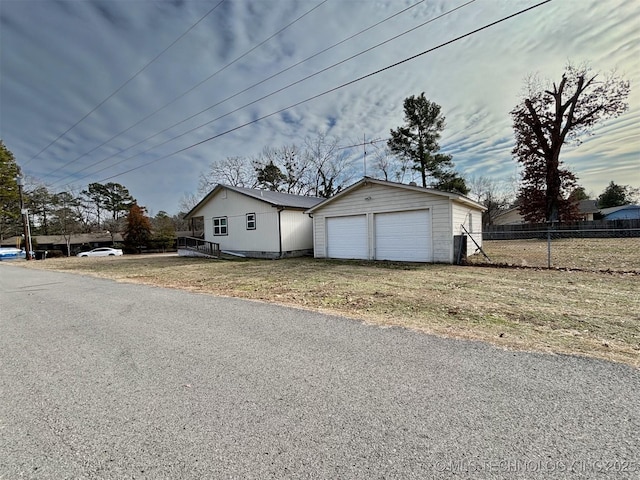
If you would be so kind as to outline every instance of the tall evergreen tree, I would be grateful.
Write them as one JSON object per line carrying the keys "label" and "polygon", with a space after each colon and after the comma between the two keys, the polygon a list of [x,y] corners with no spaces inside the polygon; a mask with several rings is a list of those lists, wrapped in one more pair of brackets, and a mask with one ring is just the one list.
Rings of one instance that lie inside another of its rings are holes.
{"label": "tall evergreen tree", "polygon": [[164,251],[174,245],[176,234],[176,232],[173,220],[165,211],[160,211],[153,219],[153,242]]}
{"label": "tall evergreen tree", "polygon": [[[390,132],[392,137],[386,142],[391,152],[412,161],[414,170],[420,173],[423,187],[431,186],[443,189],[461,191],[466,194],[468,191],[463,178],[455,173],[451,155],[439,154],[440,147],[438,142],[445,125],[445,118],[442,114],[440,105],[426,99],[424,92],[417,96],[410,96],[404,100],[404,116],[405,124]],[[428,186],[427,178],[432,179]]]}
{"label": "tall evergreen tree", "polygon": [[4,143],[0,139],[0,239],[10,236],[21,234],[20,209],[20,202],[19,191],[16,179],[19,173],[19,168],[15,160],[13,153],[5,147]]}
{"label": "tall evergreen tree", "polygon": [[609,185],[605,189],[602,194],[598,198],[598,204],[599,208],[605,208],[625,205],[632,204],[636,195],[637,195],[638,189],[634,189],[629,186],[623,185],[618,185],[611,181]]}
{"label": "tall evergreen tree", "polygon": [[39,185],[28,193],[26,202],[30,212],[36,219],[34,220],[33,231],[34,234],[38,234],[49,235],[49,224],[52,213],[55,207],[54,200],[54,195],[49,191],[45,185]]}

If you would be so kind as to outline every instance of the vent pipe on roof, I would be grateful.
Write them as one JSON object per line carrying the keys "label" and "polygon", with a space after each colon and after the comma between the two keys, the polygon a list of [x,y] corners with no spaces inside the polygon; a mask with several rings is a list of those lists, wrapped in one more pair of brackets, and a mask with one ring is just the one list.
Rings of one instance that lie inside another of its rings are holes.
{"label": "vent pipe on roof", "polygon": [[412,181],[408,184],[411,186],[417,186],[417,183],[414,181]]}

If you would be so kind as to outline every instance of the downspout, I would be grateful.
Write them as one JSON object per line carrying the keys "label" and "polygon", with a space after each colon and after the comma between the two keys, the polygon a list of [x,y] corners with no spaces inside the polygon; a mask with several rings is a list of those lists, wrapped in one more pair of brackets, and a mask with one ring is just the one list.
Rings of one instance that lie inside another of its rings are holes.
{"label": "downspout", "polygon": [[279,247],[279,254],[278,258],[282,258],[283,253],[282,238],[281,217],[281,212],[285,209],[282,207],[278,207],[278,227]]}

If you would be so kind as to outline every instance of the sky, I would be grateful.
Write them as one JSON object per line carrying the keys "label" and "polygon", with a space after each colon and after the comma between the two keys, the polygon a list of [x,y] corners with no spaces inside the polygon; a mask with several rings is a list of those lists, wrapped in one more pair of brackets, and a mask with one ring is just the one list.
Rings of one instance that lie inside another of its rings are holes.
{"label": "sky", "polygon": [[[452,154],[456,169],[467,178],[485,176],[508,185],[517,173],[517,164],[510,154],[514,141],[510,112],[522,97],[525,79],[533,74],[558,82],[567,62],[586,62],[603,74],[612,70],[632,83],[628,112],[600,126],[580,146],[565,145],[562,158],[589,193],[598,196],[610,181],[640,188],[640,0],[556,0],[444,46],[440,45],[538,3],[528,0],[259,0],[0,0],[0,136],[26,175],[46,184],[53,191],[85,188],[91,182],[120,182],[152,214],[162,210],[177,214],[181,198],[197,192],[199,178],[213,160],[234,156],[253,157],[265,148],[304,143],[304,139],[322,134],[337,138],[341,147],[389,137],[389,130],[403,124],[403,99],[421,93],[441,106],[447,122],[440,141],[442,152]],[[361,145],[353,150],[355,181],[366,173]],[[368,75],[430,49],[434,50],[376,74]]]}

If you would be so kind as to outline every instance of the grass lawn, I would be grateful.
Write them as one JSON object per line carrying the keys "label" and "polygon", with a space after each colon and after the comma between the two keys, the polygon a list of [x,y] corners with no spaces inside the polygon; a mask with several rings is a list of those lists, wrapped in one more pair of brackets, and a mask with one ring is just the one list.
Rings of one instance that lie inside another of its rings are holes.
{"label": "grass lawn", "polygon": [[640,367],[640,275],[629,273],[597,273],[568,271],[373,262],[317,260],[309,258],[277,260],[245,260],[221,261],[171,256],[126,256],[101,258],[68,258],[18,263],[24,267],[63,271],[114,279],[118,281],[149,284],[204,293],[265,301],[341,315],[383,326],[401,326],[439,335],[487,341],[504,348],[585,355],[621,362]]}
{"label": "grass lawn", "polygon": [[[634,271],[640,273],[640,237],[630,237],[628,238],[561,238],[552,239],[551,246],[551,265],[555,268],[568,268],[584,270],[599,270]],[[491,240],[483,242],[483,248],[493,263],[520,266],[548,267],[548,245],[546,239],[521,239],[519,240]],[[485,262],[483,255],[475,255],[469,258],[473,262]],[[469,245],[470,251],[475,251],[475,246]]]}

